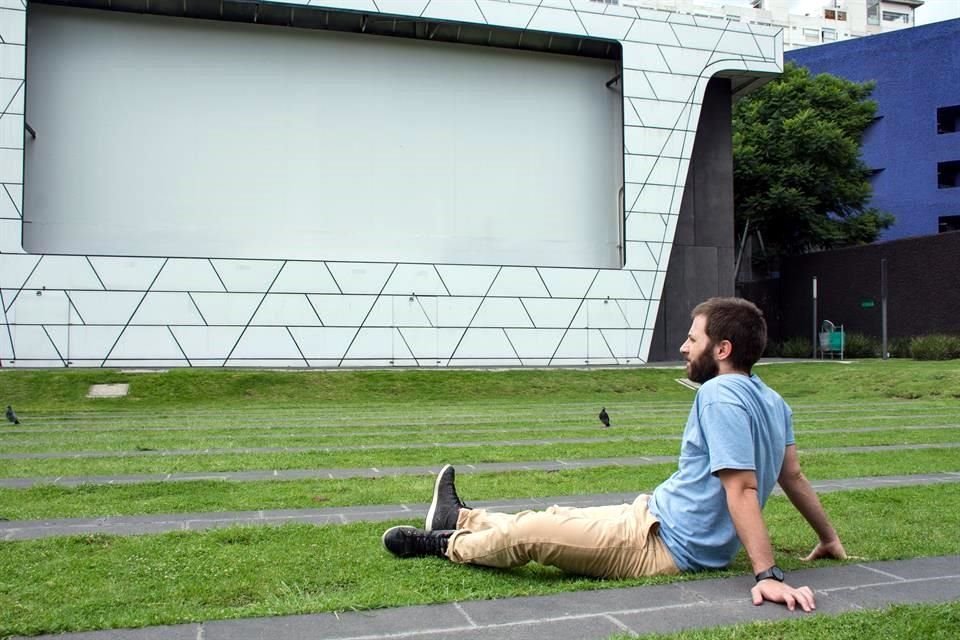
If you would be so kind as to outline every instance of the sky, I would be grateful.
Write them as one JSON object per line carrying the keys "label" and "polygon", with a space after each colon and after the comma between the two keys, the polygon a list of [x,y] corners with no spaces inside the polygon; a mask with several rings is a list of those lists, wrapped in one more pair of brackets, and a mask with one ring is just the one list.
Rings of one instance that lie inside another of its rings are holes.
{"label": "sky", "polygon": [[916,23],[919,25],[960,17],[960,0],[925,0],[925,4],[915,10]]}

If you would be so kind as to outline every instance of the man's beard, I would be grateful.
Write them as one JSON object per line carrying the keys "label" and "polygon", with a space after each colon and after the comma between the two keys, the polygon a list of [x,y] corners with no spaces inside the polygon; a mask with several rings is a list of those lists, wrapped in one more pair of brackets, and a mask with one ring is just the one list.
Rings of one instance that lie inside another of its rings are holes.
{"label": "man's beard", "polygon": [[719,372],[718,364],[712,356],[712,345],[709,345],[697,359],[688,361],[688,379],[698,384],[702,384],[717,376]]}

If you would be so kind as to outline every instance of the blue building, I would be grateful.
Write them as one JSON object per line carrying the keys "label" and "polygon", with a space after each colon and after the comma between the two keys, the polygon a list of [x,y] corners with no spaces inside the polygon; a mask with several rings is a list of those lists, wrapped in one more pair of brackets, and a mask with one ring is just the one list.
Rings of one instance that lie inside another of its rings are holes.
{"label": "blue building", "polygon": [[889,33],[786,52],[785,59],[806,67],[813,73],[828,73],[855,81],[877,81],[873,96],[878,104],[877,119],[864,135],[863,160],[874,172],[872,206],[896,215],[896,223],[882,235],[883,241],[960,229],[960,18]]}

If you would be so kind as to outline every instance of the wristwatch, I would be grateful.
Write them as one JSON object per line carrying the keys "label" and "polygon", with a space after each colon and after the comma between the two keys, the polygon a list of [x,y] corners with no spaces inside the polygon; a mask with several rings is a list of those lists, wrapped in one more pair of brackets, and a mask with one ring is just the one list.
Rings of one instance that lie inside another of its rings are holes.
{"label": "wristwatch", "polygon": [[783,582],[785,578],[783,571],[778,566],[774,565],[768,569],[755,575],[756,582],[768,579],[772,579],[781,582]]}

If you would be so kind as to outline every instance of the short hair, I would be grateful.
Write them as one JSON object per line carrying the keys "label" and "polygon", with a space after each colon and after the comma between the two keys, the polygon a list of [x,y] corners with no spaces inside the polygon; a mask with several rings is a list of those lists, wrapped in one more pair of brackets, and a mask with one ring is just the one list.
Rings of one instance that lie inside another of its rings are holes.
{"label": "short hair", "polygon": [[764,351],[767,341],[767,327],[762,311],[753,303],[745,299],[733,297],[713,297],[696,306],[691,313],[691,317],[704,316],[706,320],[705,332],[713,344],[723,340],[729,341],[732,346],[730,361],[737,370],[750,373],[753,365],[759,360]]}

